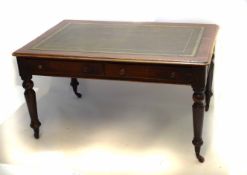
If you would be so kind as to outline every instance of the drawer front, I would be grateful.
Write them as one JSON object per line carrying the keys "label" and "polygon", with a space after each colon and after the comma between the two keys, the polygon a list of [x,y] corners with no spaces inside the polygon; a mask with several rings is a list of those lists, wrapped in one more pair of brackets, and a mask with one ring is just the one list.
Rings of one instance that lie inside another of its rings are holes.
{"label": "drawer front", "polygon": [[33,74],[42,75],[48,75],[67,76],[85,77],[96,76],[100,76],[104,75],[104,66],[100,63],[85,62],[65,61],[49,61],[33,60],[28,63],[29,64],[28,66]]}
{"label": "drawer front", "polygon": [[108,63],[106,64],[105,65],[105,73],[106,77],[118,79],[127,79],[131,80],[148,81],[154,82],[175,83],[179,83],[186,84],[190,83],[192,79],[192,75],[188,68],[184,68],[168,65],[143,64],[139,64],[115,63]]}
{"label": "drawer front", "polygon": [[192,80],[192,74],[188,68],[181,68],[174,66],[165,65],[163,66],[157,65],[155,66],[151,66],[149,67],[148,76],[151,79],[159,81],[175,83],[182,83],[187,84],[191,82]]}
{"label": "drawer front", "polygon": [[105,66],[105,75],[108,77],[124,79],[135,79],[144,78],[147,76],[148,70],[146,65],[129,64],[123,63],[106,63]]}

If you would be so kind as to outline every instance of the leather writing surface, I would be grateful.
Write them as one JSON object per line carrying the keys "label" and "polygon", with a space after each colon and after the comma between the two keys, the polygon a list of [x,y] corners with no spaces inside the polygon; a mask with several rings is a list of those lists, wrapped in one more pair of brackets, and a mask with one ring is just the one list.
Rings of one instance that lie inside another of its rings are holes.
{"label": "leather writing surface", "polygon": [[39,42],[32,47],[31,50],[52,51],[62,51],[86,53],[111,53],[134,54],[149,55],[172,56],[194,56],[200,43],[204,27],[202,26],[186,26],[181,25],[179,26],[168,24],[144,24],[140,23],[136,24],[114,23],[94,23],[87,22],[83,23],[68,23],[64,26]]}
{"label": "leather writing surface", "polygon": [[176,64],[197,65],[206,65],[210,64],[212,54],[218,30],[218,26],[214,24],[176,23],[154,22],[130,22],[96,21],[70,20],[64,20],[53,27],[32,41],[13,53],[14,56],[21,57],[27,57],[31,59],[39,58],[54,59],[84,60],[93,61],[127,62],[134,63]]}

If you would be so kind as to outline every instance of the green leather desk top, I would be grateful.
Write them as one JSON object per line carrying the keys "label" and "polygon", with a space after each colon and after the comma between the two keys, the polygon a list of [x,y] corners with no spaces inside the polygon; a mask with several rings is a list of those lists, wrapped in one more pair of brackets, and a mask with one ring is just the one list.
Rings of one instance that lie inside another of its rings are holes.
{"label": "green leather desk top", "polygon": [[27,45],[15,52],[13,55],[17,56],[34,57],[42,57],[78,59],[113,61],[142,62],[180,64],[208,64],[213,50],[215,39],[218,28],[216,25],[208,24],[192,24],[170,23],[156,23],[124,22],[110,22],[88,21],[78,21],[64,20],[56,26]]}

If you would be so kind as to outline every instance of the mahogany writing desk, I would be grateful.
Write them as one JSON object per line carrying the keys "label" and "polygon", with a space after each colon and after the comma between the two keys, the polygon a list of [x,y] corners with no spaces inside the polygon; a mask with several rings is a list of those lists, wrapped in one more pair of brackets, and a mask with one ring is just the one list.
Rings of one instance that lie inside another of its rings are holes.
{"label": "mahogany writing desk", "polygon": [[196,156],[201,163],[205,160],[200,154],[200,148],[203,143],[202,134],[204,110],[208,111],[210,102],[214,63],[214,47],[218,26],[211,24],[194,24],[172,23],[105,22],[93,21],[87,21],[65,20],[60,23],[45,33],[22,48],[13,53],[17,58],[19,73],[23,81],[24,93],[29,112],[31,119],[30,125],[33,129],[35,138],[39,138],[39,128],[41,124],[38,118],[35,92],[33,89],[32,75],[56,76],[71,77],[71,85],[76,95],[81,98],[81,94],[77,92],[78,78],[110,79],[149,82],[155,82],[175,84],[191,85],[193,90],[193,119],[194,137],[192,143],[194,144]]}

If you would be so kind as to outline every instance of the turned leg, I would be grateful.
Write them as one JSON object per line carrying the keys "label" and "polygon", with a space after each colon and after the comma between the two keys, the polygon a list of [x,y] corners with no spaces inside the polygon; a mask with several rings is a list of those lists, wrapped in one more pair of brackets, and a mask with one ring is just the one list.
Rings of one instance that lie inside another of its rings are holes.
{"label": "turned leg", "polygon": [[72,87],[75,94],[78,98],[81,98],[82,95],[79,93],[78,94],[77,88],[79,84],[78,80],[75,78],[71,78],[71,83],[70,84]]}
{"label": "turned leg", "polygon": [[30,127],[33,128],[34,132],[34,136],[37,140],[39,137],[39,128],[41,125],[41,124],[38,118],[37,109],[36,98],[35,91],[33,89],[33,83],[31,79],[31,78],[27,79],[23,79],[23,86],[25,90],[24,94],[25,96],[26,101],[28,109],[30,115],[31,121]]}
{"label": "turned leg", "polygon": [[203,143],[202,136],[203,123],[204,113],[204,89],[194,89],[193,100],[194,100],[193,109],[193,123],[194,133],[194,137],[192,142],[195,148],[195,150],[196,156],[199,161],[200,162],[204,162],[204,158],[200,155],[200,150]]}
{"label": "turned leg", "polygon": [[209,110],[210,100],[213,94],[212,89],[213,76],[214,68],[214,53],[212,59],[210,66],[208,74],[206,89],[205,94],[206,99],[205,97],[206,102],[205,111],[208,111]]}

